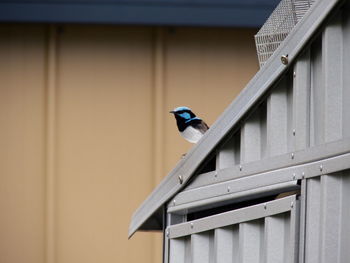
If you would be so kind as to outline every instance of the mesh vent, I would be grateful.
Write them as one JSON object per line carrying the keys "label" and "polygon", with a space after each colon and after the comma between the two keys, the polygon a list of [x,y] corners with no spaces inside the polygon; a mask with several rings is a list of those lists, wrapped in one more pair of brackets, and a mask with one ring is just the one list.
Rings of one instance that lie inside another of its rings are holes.
{"label": "mesh vent", "polygon": [[310,7],[316,0],[282,0],[259,31],[255,36],[255,40],[260,67],[262,67],[268,59],[278,47],[297,23],[301,20]]}

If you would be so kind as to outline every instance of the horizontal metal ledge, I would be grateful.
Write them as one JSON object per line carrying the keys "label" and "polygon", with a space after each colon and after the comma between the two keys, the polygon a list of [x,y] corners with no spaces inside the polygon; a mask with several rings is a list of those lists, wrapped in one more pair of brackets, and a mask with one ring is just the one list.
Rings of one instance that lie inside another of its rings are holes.
{"label": "horizontal metal ledge", "polygon": [[165,230],[169,238],[177,238],[210,230],[222,227],[224,227],[240,223],[258,219],[290,211],[296,208],[296,196],[294,195],[283,198],[260,204],[227,212],[188,222],[170,226]]}
{"label": "horizontal metal ledge", "polygon": [[[169,203],[169,208],[174,206],[181,205],[208,199],[207,203],[216,199],[213,199],[222,196],[227,196],[233,193],[250,190],[255,188],[266,187],[272,185],[293,181],[295,180],[309,178],[319,176],[325,174],[329,174],[345,170],[350,168],[350,153],[340,155],[300,165],[293,166],[268,172],[245,177],[231,180],[229,181],[193,189],[181,192],[173,198],[177,201]],[[171,208],[173,209],[168,211],[174,211],[177,209]],[[226,191],[230,188],[230,192]]]}
{"label": "horizontal metal ledge", "polygon": [[197,175],[194,181],[186,186],[185,190],[188,190],[209,185],[240,178],[252,175],[280,169],[285,167],[299,165],[339,155],[350,152],[350,138],[345,138],[340,140],[320,145],[315,146],[302,150],[288,153],[244,164],[232,166],[232,167],[219,170],[203,174]]}
{"label": "horizontal metal ledge", "polygon": [[256,188],[255,189],[254,185],[252,189],[241,191],[233,193],[227,192],[227,194],[211,197],[210,198],[193,201],[190,201],[179,204],[176,197],[172,200],[176,200],[176,205],[169,206],[167,210],[168,213],[180,214],[182,215],[216,207],[234,203],[260,198],[262,197],[275,195],[286,192],[294,191],[300,189],[300,185],[297,185],[297,181],[288,182]]}

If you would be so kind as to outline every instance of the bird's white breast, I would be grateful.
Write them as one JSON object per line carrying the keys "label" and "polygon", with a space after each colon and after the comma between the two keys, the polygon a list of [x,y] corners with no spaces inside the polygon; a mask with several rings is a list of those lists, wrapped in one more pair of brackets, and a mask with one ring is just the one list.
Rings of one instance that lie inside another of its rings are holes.
{"label": "bird's white breast", "polygon": [[192,143],[196,143],[200,140],[203,135],[200,131],[196,129],[191,126],[188,126],[184,131],[180,133],[186,140]]}

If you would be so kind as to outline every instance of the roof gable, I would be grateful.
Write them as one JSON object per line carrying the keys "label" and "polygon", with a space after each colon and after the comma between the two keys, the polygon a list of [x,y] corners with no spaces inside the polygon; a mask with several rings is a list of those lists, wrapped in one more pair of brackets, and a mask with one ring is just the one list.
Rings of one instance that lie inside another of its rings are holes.
{"label": "roof gable", "polygon": [[[246,113],[256,105],[256,104],[288,68],[307,43],[316,32],[318,28],[325,19],[337,4],[341,2],[340,0],[318,0],[304,18],[296,26],[267,62],[235,100],[224,112],[203,137],[200,142],[193,147],[182,161],[178,164],[145,201],[135,213],[132,219],[129,230],[129,237],[139,229],[148,229],[148,223],[155,220],[155,213],[171,198],[185,187],[189,180],[200,166],[231,130],[240,125],[240,121]],[[281,62],[280,57],[288,55],[288,60],[290,62],[286,65]],[[290,156],[280,156],[282,165],[286,158],[290,160]],[[156,228],[152,230],[161,229],[161,225]],[[161,222],[160,218],[157,222]],[[178,179],[181,175],[181,180]]]}

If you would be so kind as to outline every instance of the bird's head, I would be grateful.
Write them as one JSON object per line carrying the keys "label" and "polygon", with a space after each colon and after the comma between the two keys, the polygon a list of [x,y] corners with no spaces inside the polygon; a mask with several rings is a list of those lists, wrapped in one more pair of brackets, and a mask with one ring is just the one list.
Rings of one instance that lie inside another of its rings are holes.
{"label": "bird's head", "polygon": [[184,131],[190,124],[192,122],[195,120],[198,121],[200,120],[191,110],[190,108],[182,106],[183,107],[178,107],[171,111],[169,112],[173,114],[174,114],[177,124],[177,126],[180,132]]}
{"label": "bird's head", "polygon": [[182,106],[180,107],[178,107],[171,111],[169,112],[175,115],[176,120],[180,120],[185,121],[189,120],[197,116],[192,112],[190,108]]}

